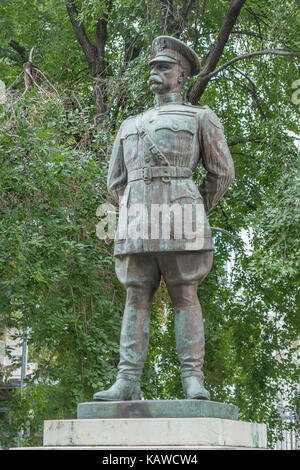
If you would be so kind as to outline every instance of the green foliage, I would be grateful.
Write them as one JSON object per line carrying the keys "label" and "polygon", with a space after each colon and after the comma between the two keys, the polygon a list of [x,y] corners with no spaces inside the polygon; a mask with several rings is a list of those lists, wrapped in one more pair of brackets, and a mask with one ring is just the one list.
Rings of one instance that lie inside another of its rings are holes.
{"label": "green foliage", "polygon": [[38,93],[33,92],[18,103],[10,103],[2,109],[2,121],[6,125],[1,140],[1,152],[4,156],[1,168],[1,274],[0,296],[2,325],[23,332],[28,325],[30,329],[28,340],[31,360],[39,363],[38,379],[46,379],[57,384],[57,393],[64,391],[67,403],[63,404],[64,414],[74,416],[76,409],[76,403],[93,393],[98,388],[106,385],[115,377],[115,366],[118,356],[121,303],[123,295],[113,273],[114,260],[111,255],[111,247],[100,241],[95,235],[96,211],[99,204],[105,200],[105,164],[91,151],[83,152],[76,150],[76,141],[86,117],[84,112],[63,109],[62,99],[43,97]]}
{"label": "green foliage", "polygon": [[9,414],[6,414],[5,419],[0,421],[0,425],[1,445],[3,449],[13,446],[25,446],[29,443],[33,446],[40,445],[43,433],[43,429],[42,424],[45,419],[57,419],[61,414],[61,407],[65,407],[66,403],[57,387],[41,381],[39,383],[29,384],[24,388],[13,391],[9,403]]}
{"label": "green foliage", "polygon": [[[28,379],[23,390],[15,392],[9,405],[13,423],[1,422],[0,434],[2,446],[38,444],[41,440],[41,427],[44,419],[75,417],[77,402],[90,400],[93,392],[105,387],[115,379],[118,356],[120,327],[125,294],[114,273],[113,244],[98,240],[95,231],[97,206],[109,199],[106,192],[106,173],[112,142],[122,120],[152,104],[153,98],[147,87],[148,70],[147,61],[152,38],[178,23],[180,27],[176,36],[192,45],[202,58],[208,53],[221,25],[228,6],[227,0],[195,2],[184,25],[178,16],[184,2],[173,1],[175,15],[169,20],[166,2],[114,1],[110,10],[106,1],[88,0],[76,3],[88,37],[95,43],[95,27],[100,15],[109,17],[105,57],[108,112],[97,129],[91,81],[86,60],[69,21],[65,1],[14,0],[0,5],[0,77],[7,87],[7,102],[0,106],[1,131],[0,136],[0,306],[1,328],[15,329],[20,340],[28,326],[29,360],[38,363],[38,370]],[[299,264],[298,233],[299,221],[297,176],[299,108],[291,101],[293,81],[299,79],[294,58],[268,55],[240,61],[224,70],[210,81],[201,100],[215,111],[223,123],[236,168],[236,181],[210,216],[210,223],[240,235],[238,242],[217,234],[214,269],[198,290],[205,320],[206,338],[205,378],[213,400],[239,405],[241,419],[268,423],[270,446],[283,429],[276,404],[280,392],[291,412],[297,412],[297,384],[299,380],[296,351],[299,329],[297,295]],[[299,24],[294,2],[268,0],[258,7],[255,2],[247,1],[225,48],[219,65],[241,54],[268,48],[294,50]],[[173,311],[166,289],[162,284],[153,304],[151,339],[142,385],[145,399],[183,398],[174,338]],[[9,44],[12,39],[25,48],[26,54],[34,47],[34,63],[39,69],[34,87],[23,96],[23,59]],[[233,256],[234,265],[228,274],[226,267]],[[201,181],[203,171],[194,177]]]}

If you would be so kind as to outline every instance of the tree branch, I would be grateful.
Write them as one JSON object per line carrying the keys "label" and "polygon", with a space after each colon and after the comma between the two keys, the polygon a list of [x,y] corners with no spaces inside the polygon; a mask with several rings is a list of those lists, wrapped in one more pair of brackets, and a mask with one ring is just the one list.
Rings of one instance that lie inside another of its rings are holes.
{"label": "tree branch", "polygon": [[205,12],[206,8],[207,0],[203,0],[201,16],[199,32],[199,35],[201,35],[203,29],[204,21]]}
{"label": "tree branch", "polygon": [[98,54],[100,57],[100,59],[104,58],[104,49],[107,36],[107,23],[105,19],[104,18],[100,18],[97,23],[96,26],[96,46]]}
{"label": "tree branch", "polygon": [[24,76],[25,88],[24,94],[26,94],[27,91],[29,91],[33,83],[35,83],[35,81],[33,75],[34,66],[33,65],[33,52],[34,48],[32,48],[30,52],[28,61],[23,65],[24,72]]}
{"label": "tree branch", "polygon": [[78,11],[75,5],[73,0],[67,0],[66,6],[68,14],[76,36],[85,54],[89,64],[91,64],[94,62],[95,52],[95,46],[92,45],[85,31],[83,24],[77,19]]}
{"label": "tree branch", "polygon": [[251,88],[235,80],[231,77],[228,78],[232,81],[232,82],[237,84],[237,85],[242,87],[246,89],[251,95],[255,101],[263,119],[267,118],[266,117],[257,95],[255,83],[253,81],[248,75],[238,69],[237,67],[233,66],[234,69],[240,74],[248,80],[251,85]]}
{"label": "tree branch", "polygon": [[107,7],[107,13],[99,18],[96,27],[96,46],[98,57],[98,59],[101,65],[102,69],[102,72],[105,68],[104,60],[105,52],[105,48],[107,37],[107,28],[108,14],[111,9],[112,5],[112,0],[108,0]]}
{"label": "tree branch", "polygon": [[182,2],[184,3],[180,10],[175,7],[172,0],[158,0],[164,6],[166,10],[164,13],[164,25],[162,28],[164,34],[175,35],[182,32],[186,23],[188,17],[191,9],[196,1],[194,0],[189,0]]}
{"label": "tree branch", "polygon": [[186,19],[195,1],[196,0],[190,0],[185,2],[184,3],[184,4],[180,11],[179,16],[185,19]]}
{"label": "tree branch", "polygon": [[238,35],[244,35],[254,37],[256,37],[262,40],[262,38],[261,34],[254,32],[246,30],[235,30],[234,32],[233,30],[231,34]]}
{"label": "tree branch", "polygon": [[78,11],[74,2],[74,0],[66,0],[66,6],[73,29],[87,59],[91,76],[93,81],[93,89],[94,99],[97,116],[104,116],[106,108],[106,84],[104,79],[105,69],[105,48],[107,37],[107,22],[108,14],[112,5],[112,0],[108,0],[106,11],[98,19],[96,26],[96,41],[95,45],[90,42],[83,25],[78,19]]}
{"label": "tree branch", "polygon": [[232,146],[243,144],[251,142],[259,143],[266,139],[266,136],[258,136],[254,138],[243,138],[239,140],[235,141],[228,142],[228,145],[229,147]]}
{"label": "tree branch", "polygon": [[217,38],[210,52],[203,69],[203,72],[206,73],[213,70],[217,64],[227,42],[241,10],[246,0],[233,0],[227,12]]}
{"label": "tree branch", "polygon": [[[200,10],[200,5],[197,1],[196,8],[194,19],[195,29],[194,27],[195,33],[195,37],[193,47],[195,49],[197,48],[199,37],[199,35],[202,29],[202,17],[201,20],[199,27],[198,25],[198,21]],[[206,2],[206,0],[203,0],[202,11],[205,10]]]}
{"label": "tree branch", "polygon": [[248,53],[234,58],[224,64],[217,69],[207,74],[208,79],[210,79],[221,71],[228,67],[234,63],[254,56],[262,55],[271,54],[296,57],[300,58],[300,53],[291,51],[285,51],[273,49],[264,49],[266,50],[251,52],[253,53]]}
{"label": "tree branch", "polygon": [[16,41],[12,40],[7,43],[20,55],[23,60],[25,60],[27,59],[26,54],[26,49],[18,43]]}
{"label": "tree branch", "polygon": [[131,36],[127,38],[123,35],[122,34],[125,45],[124,64],[126,65],[140,55],[141,47],[140,35],[136,34],[138,35],[132,36],[131,34]]}
{"label": "tree branch", "polygon": [[242,8],[246,0],[232,0],[225,16],[217,38],[208,55],[205,61],[204,67],[198,77],[199,78],[188,93],[189,100],[192,104],[196,104],[203,93],[209,80],[208,75],[210,73],[214,70],[218,62],[235,24]]}

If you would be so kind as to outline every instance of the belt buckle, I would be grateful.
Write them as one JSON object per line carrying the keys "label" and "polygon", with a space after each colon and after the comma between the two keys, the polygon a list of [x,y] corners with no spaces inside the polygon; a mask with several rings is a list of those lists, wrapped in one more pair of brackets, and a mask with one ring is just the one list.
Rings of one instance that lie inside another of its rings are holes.
{"label": "belt buckle", "polygon": [[[171,180],[171,176],[164,176],[163,175],[162,180],[164,183],[169,183]],[[166,168],[168,168],[167,166]]]}
{"label": "belt buckle", "polygon": [[151,168],[149,167],[144,167],[143,170],[143,179],[146,184],[150,184],[151,182]]}

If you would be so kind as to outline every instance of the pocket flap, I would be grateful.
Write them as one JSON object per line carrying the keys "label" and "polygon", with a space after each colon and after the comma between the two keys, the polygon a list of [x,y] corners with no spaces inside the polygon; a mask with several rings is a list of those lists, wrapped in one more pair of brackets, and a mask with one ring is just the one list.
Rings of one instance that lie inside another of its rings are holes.
{"label": "pocket flap", "polygon": [[170,201],[174,201],[183,198],[191,198],[195,200],[199,199],[202,200],[202,197],[196,186],[192,180],[187,179],[185,180],[171,180],[170,191]]}
{"label": "pocket flap", "polygon": [[194,123],[189,120],[181,119],[175,118],[177,119],[173,119],[168,116],[168,117],[169,118],[159,122],[159,124],[155,129],[156,134],[158,132],[161,130],[166,129],[171,130],[175,132],[179,132],[181,131],[188,132],[191,134],[195,134]]}

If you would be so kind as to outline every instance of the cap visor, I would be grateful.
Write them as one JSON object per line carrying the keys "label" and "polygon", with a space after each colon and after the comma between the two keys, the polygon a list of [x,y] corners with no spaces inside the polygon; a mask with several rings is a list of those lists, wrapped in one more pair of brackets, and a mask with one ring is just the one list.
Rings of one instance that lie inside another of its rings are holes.
{"label": "cap visor", "polygon": [[174,63],[178,63],[178,61],[174,59],[167,56],[161,55],[162,56],[157,56],[149,62],[149,65],[152,65],[154,63],[163,62]]}

